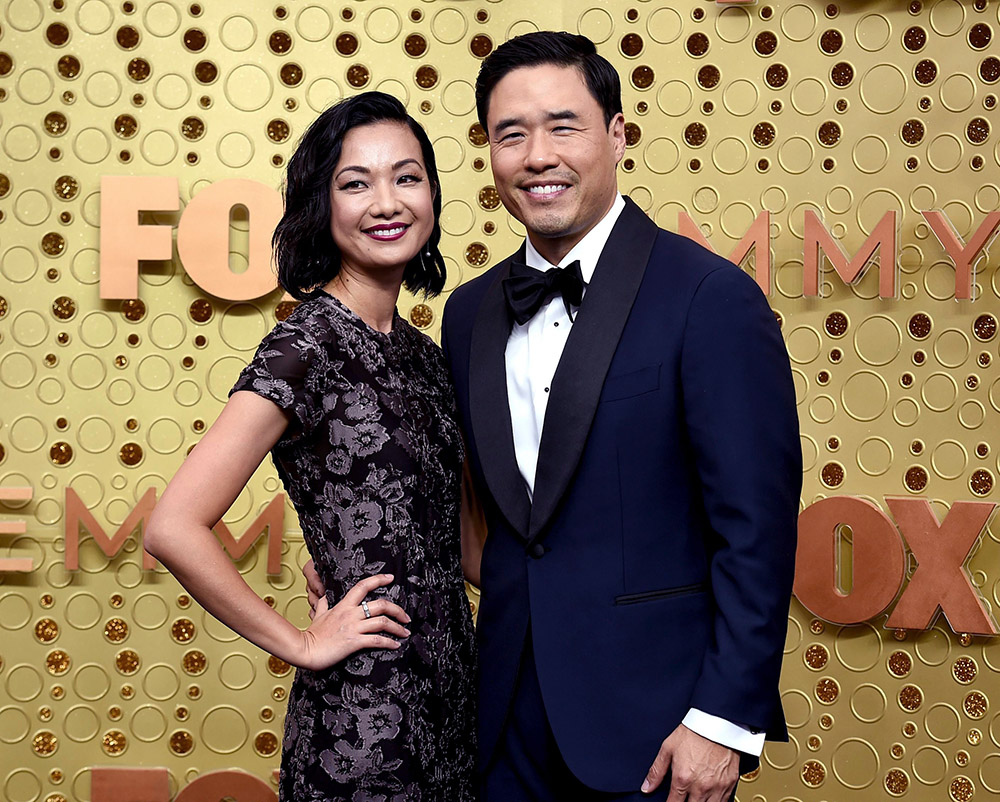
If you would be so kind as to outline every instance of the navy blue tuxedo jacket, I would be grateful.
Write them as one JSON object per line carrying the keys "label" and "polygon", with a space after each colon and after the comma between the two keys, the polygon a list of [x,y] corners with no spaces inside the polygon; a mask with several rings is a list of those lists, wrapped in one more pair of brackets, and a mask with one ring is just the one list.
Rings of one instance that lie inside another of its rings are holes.
{"label": "navy blue tuxedo jacket", "polygon": [[455,290],[446,307],[441,338],[454,378],[471,467],[487,520],[478,631],[480,649],[479,740],[481,768],[489,764],[509,706],[526,637],[531,638],[546,714],[566,764],[583,783],[603,791],[637,790],[662,741],[692,707],[764,731],[774,740],[787,737],[777,689],[792,581],[801,477],[801,455],[793,386],[787,354],[774,316],[756,283],[740,269],[689,240],[659,229],[629,199],[606,245],[578,313],[552,383],[540,446],[533,502],[529,498],[515,460],[505,374],[505,349],[511,326],[501,287],[510,258]]}

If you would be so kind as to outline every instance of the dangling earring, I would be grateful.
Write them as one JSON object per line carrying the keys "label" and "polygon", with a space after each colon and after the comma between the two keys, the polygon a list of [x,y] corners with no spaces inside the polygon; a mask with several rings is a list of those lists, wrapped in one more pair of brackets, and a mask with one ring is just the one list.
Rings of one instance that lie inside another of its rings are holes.
{"label": "dangling earring", "polygon": [[424,248],[419,255],[422,271],[425,275],[428,273],[428,269],[425,263],[425,256],[428,260],[432,260],[433,255],[429,241],[425,244]]}

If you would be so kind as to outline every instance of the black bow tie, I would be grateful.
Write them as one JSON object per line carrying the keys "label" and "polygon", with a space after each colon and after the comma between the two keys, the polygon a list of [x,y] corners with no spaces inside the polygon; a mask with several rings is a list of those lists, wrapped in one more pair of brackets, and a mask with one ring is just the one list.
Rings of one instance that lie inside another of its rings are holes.
{"label": "black bow tie", "polygon": [[562,296],[568,314],[572,317],[571,307],[581,305],[585,285],[579,261],[575,261],[563,268],[555,267],[543,272],[519,262],[512,262],[509,276],[503,280],[503,289],[508,307],[517,323],[522,325],[532,318],[547,301],[557,295]]}

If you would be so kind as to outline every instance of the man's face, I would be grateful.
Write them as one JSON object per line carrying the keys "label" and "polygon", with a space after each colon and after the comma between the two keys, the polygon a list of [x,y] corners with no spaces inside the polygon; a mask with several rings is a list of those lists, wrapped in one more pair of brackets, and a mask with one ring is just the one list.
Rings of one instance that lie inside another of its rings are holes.
{"label": "man's face", "polygon": [[557,262],[610,210],[617,193],[616,168],[625,150],[624,119],[620,113],[607,126],[599,102],[590,93],[579,69],[548,64],[516,69],[499,80],[489,99],[487,121],[493,174],[501,200],[509,212],[526,226],[533,244],[548,261]]}

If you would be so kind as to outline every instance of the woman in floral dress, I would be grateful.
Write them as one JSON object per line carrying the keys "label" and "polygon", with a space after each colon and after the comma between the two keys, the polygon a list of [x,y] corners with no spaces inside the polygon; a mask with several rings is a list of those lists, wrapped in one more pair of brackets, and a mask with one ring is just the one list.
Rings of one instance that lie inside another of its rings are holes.
{"label": "woman in floral dress", "polygon": [[[274,234],[279,281],[301,304],[267,336],[236,383],[225,409],[165,490],[146,533],[145,545],[211,613],[265,650],[298,667],[286,717],[280,784],[282,800],[349,800],[353,802],[460,802],[473,799],[475,645],[462,568],[474,576],[479,544],[472,527],[461,527],[464,453],[449,376],[439,348],[394,311],[401,285],[434,296],[446,281],[439,249],[440,186],[431,145],[423,130],[395,98],[372,91],[343,101],[324,112],[304,135],[288,167],[284,215]],[[298,516],[306,545],[327,590],[308,629],[300,630],[263,602],[246,584],[211,532],[269,450]]]}

